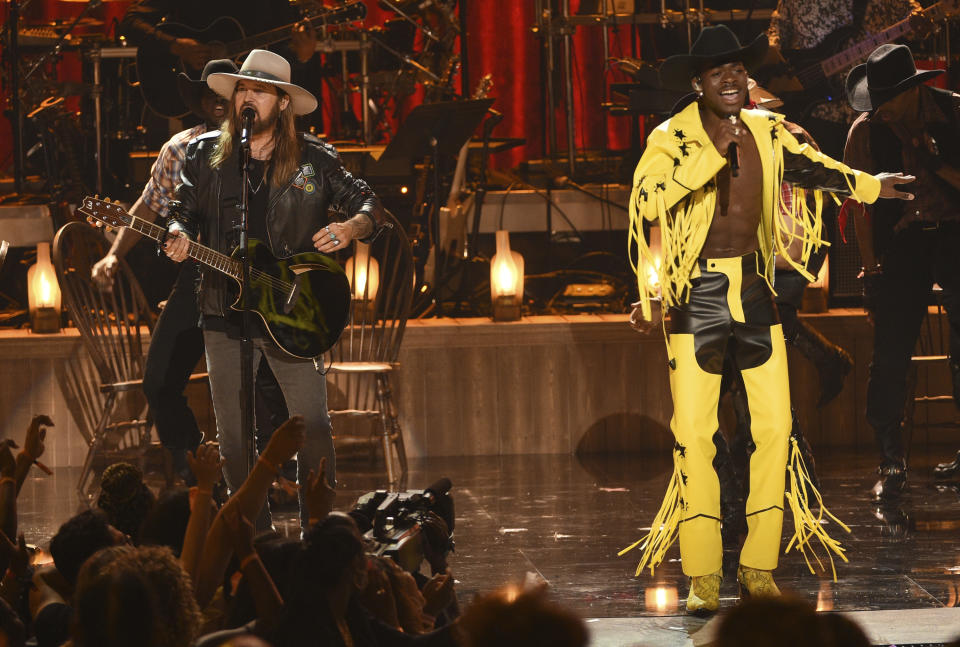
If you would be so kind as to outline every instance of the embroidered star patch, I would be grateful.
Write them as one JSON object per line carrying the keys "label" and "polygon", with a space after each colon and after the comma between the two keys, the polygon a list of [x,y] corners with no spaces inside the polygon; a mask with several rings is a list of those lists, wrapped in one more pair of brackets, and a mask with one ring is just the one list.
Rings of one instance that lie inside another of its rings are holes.
{"label": "embroidered star patch", "polygon": [[689,146],[690,145],[685,142],[680,144],[679,149],[683,157],[685,157],[689,155],[689,151],[688,150]]}
{"label": "embroidered star patch", "polygon": [[685,139],[685,135],[683,131],[679,129],[674,130],[674,136],[677,138],[682,140]]}

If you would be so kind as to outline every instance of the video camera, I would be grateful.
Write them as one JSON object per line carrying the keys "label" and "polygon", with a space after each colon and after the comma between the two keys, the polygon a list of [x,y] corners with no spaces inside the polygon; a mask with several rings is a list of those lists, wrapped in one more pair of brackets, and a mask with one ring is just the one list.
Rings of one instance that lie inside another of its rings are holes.
{"label": "video camera", "polygon": [[389,557],[407,571],[413,573],[418,571],[423,560],[431,555],[445,556],[454,549],[453,533],[455,520],[453,500],[449,493],[452,484],[449,478],[442,478],[424,490],[412,490],[401,492],[374,491],[361,496],[350,513],[358,525],[371,554]]}

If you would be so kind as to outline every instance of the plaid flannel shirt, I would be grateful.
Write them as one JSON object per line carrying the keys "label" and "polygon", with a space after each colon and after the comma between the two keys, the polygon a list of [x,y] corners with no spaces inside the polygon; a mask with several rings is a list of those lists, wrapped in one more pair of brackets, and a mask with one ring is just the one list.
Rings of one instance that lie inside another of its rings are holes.
{"label": "plaid flannel shirt", "polygon": [[176,197],[176,189],[180,181],[180,173],[185,161],[185,156],[188,142],[207,131],[205,123],[191,128],[180,132],[171,137],[162,147],[158,156],[151,169],[151,175],[141,195],[142,202],[162,218],[166,218],[168,211],[168,203]]}

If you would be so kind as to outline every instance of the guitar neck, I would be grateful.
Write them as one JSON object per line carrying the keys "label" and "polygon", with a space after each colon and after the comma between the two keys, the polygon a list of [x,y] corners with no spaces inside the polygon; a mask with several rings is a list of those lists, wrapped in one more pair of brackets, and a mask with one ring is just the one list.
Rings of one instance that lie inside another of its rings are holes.
{"label": "guitar neck", "polygon": [[[290,38],[291,31],[297,22],[287,25],[225,44],[226,53],[225,58],[236,58],[256,48],[261,48]],[[310,23],[315,29],[327,24],[338,24],[343,21],[344,17],[350,17],[340,10],[310,18],[304,18],[303,22]]]}
{"label": "guitar neck", "polygon": [[[820,65],[824,75],[828,77],[847,68],[866,57],[875,49],[881,45],[891,42],[911,32],[913,28],[910,18],[906,18],[884,30],[878,32],[833,56],[822,61]],[[924,11],[929,13],[933,6]]]}
{"label": "guitar neck", "polygon": [[[241,263],[235,259],[191,240],[188,245],[188,253],[189,257],[205,265],[221,272],[238,280],[241,280]],[[158,242],[162,242],[166,235],[166,229],[144,219],[130,215],[131,221],[128,227]]]}

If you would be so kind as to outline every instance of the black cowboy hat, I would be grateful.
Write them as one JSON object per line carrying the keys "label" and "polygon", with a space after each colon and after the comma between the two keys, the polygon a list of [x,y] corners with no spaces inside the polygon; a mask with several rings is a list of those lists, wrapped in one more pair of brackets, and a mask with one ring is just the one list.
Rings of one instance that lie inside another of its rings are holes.
{"label": "black cowboy hat", "polygon": [[184,72],[179,73],[177,80],[178,89],[182,99],[192,113],[202,118],[201,100],[203,93],[207,88],[207,78],[210,74],[219,73],[236,73],[238,69],[234,62],[228,59],[214,59],[206,63],[199,80],[193,80]]}
{"label": "black cowboy hat", "polygon": [[671,56],[664,61],[660,68],[661,85],[665,88],[681,90],[690,88],[691,79],[706,67],[737,61],[742,62],[748,70],[760,61],[770,45],[765,34],[761,34],[748,45],[744,47],[734,33],[724,25],[704,27],[694,42],[689,54]]}
{"label": "black cowboy hat", "polygon": [[863,112],[871,111],[890,99],[931,78],[943,73],[945,70],[932,70],[918,71],[915,65],[911,50],[905,45],[884,44],[873,51],[865,63],[854,67],[849,73],[846,80],[846,91],[849,104],[856,110]]}

